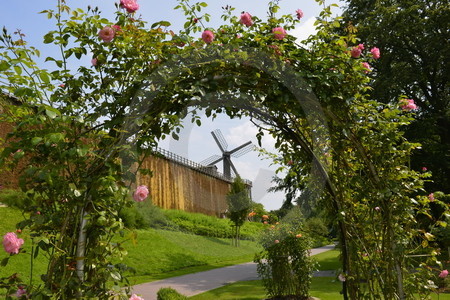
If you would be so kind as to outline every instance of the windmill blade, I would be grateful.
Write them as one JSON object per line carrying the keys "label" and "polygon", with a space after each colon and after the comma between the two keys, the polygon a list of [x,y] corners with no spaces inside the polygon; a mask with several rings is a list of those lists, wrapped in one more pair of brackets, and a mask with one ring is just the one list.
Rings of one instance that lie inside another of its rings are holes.
{"label": "windmill blade", "polygon": [[234,157],[239,157],[247,153],[248,153],[254,149],[254,146],[251,141],[248,142],[230,151],[230,154]]}
{"label": "windmill blade", "polygon": [[218,155],[214,155],[200,162],[201,165],[208,166],[213,165],[222,160],[223,158],[223,157]]}
{"label": "windmill blade", "polygon": [[226,152],[228,147],[228,145],[221,132],[220,129],[217,129],[211,132],[211,133],[214,139],[221,150],[222,152]]}
{"label": "windmill blade", "polygon": [[230,159],[229,161],[230,165],[232,170],[234,174],[234,177],[240,176],[239,175],[234,165]]}

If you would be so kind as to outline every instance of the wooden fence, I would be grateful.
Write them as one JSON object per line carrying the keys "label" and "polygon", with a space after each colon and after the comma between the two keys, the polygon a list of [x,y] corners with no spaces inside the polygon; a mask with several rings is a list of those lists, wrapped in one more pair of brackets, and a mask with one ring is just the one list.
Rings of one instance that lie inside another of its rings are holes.
{"label": "wooden fence", "polygon": [[[157,149],[157,155],[148,157],[143,163],[142,168],[153,170],[153,176],[138,176],[137,181],[138,185],[148,185],[152,201],[157,206],[168,209],[178,209],[187,211],[219,216],[227,210],[226,196],[230,189],[231,179],[226,178],[223,174],[218,173],[214,168],[208,168],[162,149]],[[251,186],[251,182],[246,181],[247,186]]]}

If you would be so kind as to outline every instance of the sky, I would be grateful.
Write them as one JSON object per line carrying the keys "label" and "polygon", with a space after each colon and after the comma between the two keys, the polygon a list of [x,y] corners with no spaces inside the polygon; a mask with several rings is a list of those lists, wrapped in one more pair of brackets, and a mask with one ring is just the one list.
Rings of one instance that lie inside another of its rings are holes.
{"label": "sky", "polygon": [[[248,141],[252,141],[256,145],[256,128],[248,119],[238,120],[231,120],[225,116],[219,116],[215,121],[202,117],[202,126],[198,127],[188,122],[184,123],[185,129],[181,131],[179,142],[172,139],[165,140],[160,143],[160,147],[199,163],[210,156],[221,154],[210,133],[213,129],[220,129],[228,144],[228,151]],[[12,33],[19,29],[23,33],[28,44],[36,47],[41,50],[42,57],[39,63],[43,68],[53,67],[44,63],[45,56],[57,56],[59,50],[54,47],[42,43],[43,37],[54,25],[54,20],[48,20],[45,14],[39,14],[39,12],[48,9],[56,9],[56,0],[16,0],[7,2],[0,11],[0,26],[5,27]],[[283,193],[268,193],[267,189],[272,185],[271,180],[279,166],[272,165],[270,160],[261,158],[257,152],[251,152],[239,158],[231,158],[241,177],[253,181],[252,197],[255,202],[262,203],[267,210],[279,209],[285,197]],[[182,27],[185,21],[183,12],[172,9],[178,4],[177,0],[138,0],[140,8],[137,14],[150,24],[163,20],[172,23],[171,29],[175,32]],[[300,9],[304,12],[304,16],[297,28],[287,33],[296,37],[300,41],[315,33],[313,24],[322,9],[314,0],[282,0],[279,2],[280,8],[280,14],[294,14],[296,9]],[[235,12],[238,16],[243,10],[264,20],[266,14],[267,0],[209,0],[205,11],[211,15],[211,21],[205,26],[214,28],[222,24],[220,17],[224,6],[229,5],[236,8]],[[116,2],[111,0],[67,0],[66,2],[70,7],[86,9],[88,5],[93,7],[98,6],[102,12],[103,17],[113,20]],[[273,139],[266,137],[263,141],[263,147],[270,152],[275,152]],[[327,0],[325,4],[338,3],[338,0]],[[339,14],[340,10],[335,8],[334,13]],[[222,171],[222,166],[219,162],[218,167]]]}

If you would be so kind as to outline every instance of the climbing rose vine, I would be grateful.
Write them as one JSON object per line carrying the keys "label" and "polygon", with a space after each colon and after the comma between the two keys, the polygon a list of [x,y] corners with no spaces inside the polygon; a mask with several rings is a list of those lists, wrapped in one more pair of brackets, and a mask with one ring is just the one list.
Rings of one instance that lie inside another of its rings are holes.
{"label": "climbing rose vine", "polygon": [[[237,118],[249,115],[269,126],[259,128],[258,137],[267,134],[274,136],[281,155],[294,162],[296,184],[304,189],[299,205],[319,205],[325,209],[338,233],[342,260],[342,290],[345,298],[361,299],[369,297],[391,299],[430,292],[426,281],[434,276],[428,268],[438,252],[432,246],[433,235],[415,227],[417,217],[433,218],[437,226],[445,226],[444,217],[429,214],[430,199],[422,188],[428,173],[418,174],[408,168],[409,154],[420,145],[410,143],[404,138],[402,130],[412,119],[410,112],[418,108],[411,98],[396,106],[379,103],[367,94],[370,79],[365,72],[380,55],[373,47],[368,56],[355,35],[355,29],[332,18],[330,7],[324,8],[316,22],[318,33],[303,41],[308,48],[302,47],[289,32],[295,28],[303,14],[298,11],[279,17],[278,1],[269,1],[267,21],[247,13],[241,14],[226,6],[222,18],[227,23],[217,28],[206,27],[210,16],[201,10],[208,4],[179,0],[177,8],[187,16],[182,30],[174,32],[167,20],[148,24],[140,18],[130,17],[140,8],[136,1],[122,0],[113,20],[104,19],[96,8],[73,10],[60,0],[56,9],[42,12],[55,22],[55,29],[44,36],[44,42],[57,47],[62,56],[44,58],[52,71],[40,68],[33,59],[41,53],[26,43],[23,36],[3,32],[0,38],[0,89],[21,104],[8,107],[10,113],[2,115],[3,121],[13,124],[14,129],[3,146],[0,159],[4,166],[13,169],[23,165],[20,187],[31,204],[24,212],[26,219],[16,227],[31,236],[31,262],[44,254],[49,262],[46,273],[37,285],[23,286],[29,298],[90,299],[131,295],[120,259],[127,253],[122,243],[129,238],[119,215],[120,210],[148,198],[148,187],[140,186],[130,193],[137,180],[136,167],[146,156],[151,155],[159,140],[176,132],[188,105],[201,105],[208,117],[222,112]],[[24,240],[9,232],[4,242],[5,250],[16,259]],[[268,246],[289,254],[285,239],[272,235]],[[305,241],[297,232],[287,233],[293,246]],[[17,277],[10,285],[9,295],[15,293],[19,286]],[[425,257],[419,266],[411,262],[411,257]],[[306,242],[297,253],[305,259]],[[263,223],[274,223],[272,217],[262,216]],[[303,269],[295,267],[295,276],[310,276],[301,273]],[[345,26],[345,36],[335,32]],[[286,266],[292,263],[284,257],[282,261]],[[432,204],[442,204],[436,196]],[[150,170],[138,170],[144,175]]]}

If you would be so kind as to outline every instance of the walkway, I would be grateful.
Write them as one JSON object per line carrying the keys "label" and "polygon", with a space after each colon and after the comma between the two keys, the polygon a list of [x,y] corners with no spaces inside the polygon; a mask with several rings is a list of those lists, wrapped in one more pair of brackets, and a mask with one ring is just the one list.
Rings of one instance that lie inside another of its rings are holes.
{"label": "walkway", "polygon": [[[180,293],[187,296],[192,296],[198,294],[232,283],[240,281],[259,280],[256,269],[256,263],[246,263],[242,264],[236,265],[180,276],[133,286],[133,292],[147,300],[156,300],[158,290],[163,287],[170,287],[176,290]],[[314,255],[333,249],[335,245],[330,245],[324,247],[316,248],[311,250],[311,254]],[[317,276],[333,276],[333,274],[327,271],[321,271],[314,275]]]}

